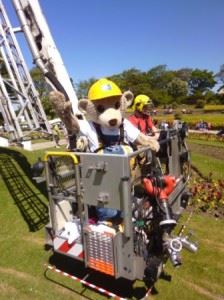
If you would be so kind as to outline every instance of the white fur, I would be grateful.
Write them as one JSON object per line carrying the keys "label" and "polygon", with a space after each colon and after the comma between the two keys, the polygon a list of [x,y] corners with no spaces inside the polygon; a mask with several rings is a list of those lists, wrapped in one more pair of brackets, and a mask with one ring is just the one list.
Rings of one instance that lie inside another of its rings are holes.
{"label": "white fur", "polygon": [[[122,120],[121,110],[117,110],[113,108],[108,108],[108,109],[98,116],[98,123],[102,125],[102,124],[106,127],[110,128],[115,127],[120,127]],[[112,120],[116,120],[117,122],[115,126],[111,126],[109,122]]]}
{"label": "white fur", "polygon": [[160,147],[159,143],[158,142],[155,138],[148,136],[147,136],[140,132],[140,133],[136,141],[137,144],[139,145],[146,146],[150,146],[150,148],[154,151],[158,152]]}

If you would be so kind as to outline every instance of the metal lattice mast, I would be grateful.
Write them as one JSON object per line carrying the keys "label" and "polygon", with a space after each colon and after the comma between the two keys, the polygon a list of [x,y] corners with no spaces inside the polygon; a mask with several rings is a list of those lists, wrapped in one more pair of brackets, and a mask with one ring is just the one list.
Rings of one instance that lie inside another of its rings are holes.
{"label": "metal lattice mast", "polygon": [[78,99],[68,73],[61,56],[58,50],[53,38],[46,20],[41,8],[38,0],[12,0],[15,9],[23,32],[29,46],[33,59],[34,63],[38,66],[49,83],[54,90],[58,90],[65,95],[66,99],[71,101],[72,107],[74,113],[79,113],[78,106]]}
{"label": "metal lattice mast", "polygon": [[39,95],[34,85],[21,51],[15,36],[16,29],[13,29],[11,25],[4,7],[2,1],[0,0],[0,52],[2,63],[1,61],[0,76],[0,109],[2,113],[6,127],[6,130],[12,134],[12,138],[16,140],[23,139],[24,135],[22,128],[22,123],[25,121],[29,131],[44,130],[51,134],[50,126],[40,100]]}

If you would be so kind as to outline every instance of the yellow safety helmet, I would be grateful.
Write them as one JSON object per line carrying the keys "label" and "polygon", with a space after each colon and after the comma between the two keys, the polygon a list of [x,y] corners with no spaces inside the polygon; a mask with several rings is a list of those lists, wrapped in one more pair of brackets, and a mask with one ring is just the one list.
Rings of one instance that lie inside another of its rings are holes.
{"label": "yellow safety helmet", "polygon": [[136,96],[134,100],[134,109],[139,111],[142,112],[143,112],[143,108],[146,108],[146,110],[151,109],[153,105],[152,101],[149,96],[143,94],[139,94],[141,95]]}
{"label": "yellow safety helmet", "polygon": [[94,101],[110,97],[117,96],[121,96],[122,94],[122,93],[119,87],[113,82],[112,81],[105,78],[102,78],[94,83],[90,88],[88,94],[88,99],[92,101]]}

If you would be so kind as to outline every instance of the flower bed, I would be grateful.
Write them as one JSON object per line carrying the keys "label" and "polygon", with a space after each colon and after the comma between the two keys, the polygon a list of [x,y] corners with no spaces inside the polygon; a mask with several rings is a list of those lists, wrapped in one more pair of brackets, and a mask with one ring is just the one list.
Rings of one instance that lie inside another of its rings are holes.
{"label": "flower bed", "polygon": [[210,173],[208,178],[204,178],[196,175],[193,175],[190,181],[190,190],[192,194],[192,205],[194,205],[195,206],[197,210],[211,214],[216,217],[224,217],[224,181],[223,179],[217,180],[212,179],[212,173]]}
{"label": "flower bed", "polygon": [[189,138],[192,139],[200,140],[213,141],[224,141],[224,136],[219,136],[213,133],[206,131],[204,132],[189,132]]}

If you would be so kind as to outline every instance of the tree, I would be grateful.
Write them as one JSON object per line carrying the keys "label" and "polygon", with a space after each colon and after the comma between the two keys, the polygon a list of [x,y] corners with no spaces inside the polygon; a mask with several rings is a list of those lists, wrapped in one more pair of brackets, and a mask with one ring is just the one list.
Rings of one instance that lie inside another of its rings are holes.
{"label": "tree", "polygon": [[216,75],[215,73],[215,78],[219,81],[224,84],[224,65],[223,63],[220,67],[220,69],[218,73]]}
{"label": "tree", "polygon": [[218,98],[219,103],[224,105],[224,94],[219,94],[221,95],[217,95],[217,100]]}
{"label": "tree", "polygon": [[[221,84],[221,88],[220,86],[218,91],[223,88],[224,88],[224,65],[223,63],[220,67],[220,68],[219,72],[215,75],[215,77]],[[223,94],[218,93],[217,96],[217,100],[218,100],[220,104],[224,104],[224,94],[222,93]]]}
{"label": "tree", "polygon": [[196,69],[194,70],[193,70],[189,81],[189,85],[191,93],[194,94],[197,92],[199,92],[203,94],[206,91],[212,88],[213,88],[216,83],[216,82],[214,79],[213,72],[209,72],[208,70],[204,70]]}
{"label": "tree", "polygon": [[131,90],[135,96],[139,94],[145,94],[149,95],[151,91],[151,87],[147,79],[146,73],[134,68],[127,70],[118,75],[111,76],[110,79],[116,83],[122,90],[123,91],[127,90]]}
{"label": "tree", "polygon": [[51,89],[50,85],[47,82],[43,73],[38,67],[35,67],[31,69],[30,72],[32,79],[37,90],[41,99],[43,98],[41,97],[46,97],[49,93]]}
{"label": "tree", "polygon": [[176,71],[175,72],[175,77],[176,77],[184,81],[189,82],[190,78],[191,78],[192,70],[191,68],[182,68]]}
{"label": "tree", "polygon": [[3,58],[2,57],[1,53],[0,56],[0,72],[2,77],[4,77],[8,75],[8,72]]}
{"label": "tree", "polygon": [[153,101],[153,102],[156,106],[159,105],[167,105],[172,103],[172,98],[166,91],[159,89],[153,89],[151,92],[150,97]]}
{"label": "tree", "polygon": [[[17,98],[16,95],[17,95],[14,88],[11,86],[10,75],[7,68],[4,60],[0,52],[0,76],[1,76],[4,81],[5,79],[5,86],[8,93],[9,94],[12,101]],[[8,83],[9,83],[10,83],[9,85]]]}
{"label": "tree", "polygon": [[208,91],[204,94],[204,98],[206,102],[207,103],[218,104],[219,101],[215,93],[214,92],[209,90],[210,91]]}
{"label": "tree", "polygon": [[174,79],[175,75],[176,74],[172,71],[168,71],[166,68],[168,67],[165,65],[159,65],[151,69],[147,72],[148,81],[152,89],[159,89],[166,90],[167,88],[167,84]]}
{"label": "tree", "polygon": [[183,97],[185,96],[186,98],[188,91],[188,86],[187,82],[182,80],[178,78],[174,78],[171,82],[169,82],[167,86],[168,94],[172,96],[176,102],[178,98]]}
{"label": "tree", "polygon": [[[120,87],[122,91],[131,90],[135,96],[139,94],[145,94],[151,97],[155,104],[162,104],[164,105],[173,103],[173,101],[195,104],[198,99],[205,99],[206,92],[208,92],[216,83],[213,77],[213,72],[209,72],[208,70],[203,70],[187,68],[183,68],[178,70],[167,70],[167,65],[159,65],[153,68],[152,68],[145,72],[140,71],[139,69],[133,68],[126,70],[121,73],[112,75],[108,78],[116,83]],[[95,77],[88,80],[82,81],[77,84],[78,97],[86,97],[90,86],[96,81]],[[210,101],[211,97],[207,96],[208,100]]]}
{"label": "tree", "polygon": [[95,78],[90,78],[89,80],[85,80],[81,81],[77,84],[77,96],[79,99],[82,98],[86,98],[88,94],[88,91],[90,87],[96,80]]}
{"label": "tree", "polygon": [[43,106],[43,108],[46,114],[49,118],[55,118],[56,115],[54,110],[50,102],[49,101],[48,95],[51,90],[51,88],[49,84],[47,82],[42,72],[38,67],[35,67],[30,70],[30,73],[35,86],[39,94],[40,99]]}

